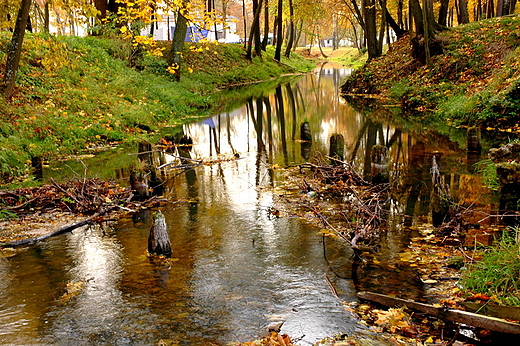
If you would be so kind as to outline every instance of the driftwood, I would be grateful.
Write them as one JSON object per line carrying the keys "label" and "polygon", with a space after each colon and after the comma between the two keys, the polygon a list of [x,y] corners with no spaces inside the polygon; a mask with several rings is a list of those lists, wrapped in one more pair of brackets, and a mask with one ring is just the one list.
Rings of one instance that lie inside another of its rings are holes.
{"label": "driftwood", "polygon": [[470,325],[476,327],[482,328],[493,331],[503,333],[520,335],[520,324],[507,321],[499,318],[486,316],[470,312],[442,307],[438,307],[428,304],[420,303],[407,299],[402,299],[382,294],[367,292],[358,292],[357,296],[362,299],[367,300],[391,307],[399,306],[403,306],[429,314],[443,320]]}
{"label": "driftwood", "polygon": [[50,233],[45,234],[41,236],[23,239],[18,240],[5,243],[0,243],[0,248],[11,248],[20,246],[25,245],[30,245],[48,238],[66,233],[83,226],[93,223],[96,218],[104,214],[114,208],[111,208],[101,211],[90,217],[81,221],[70,224],[65,225],[61,227]]}

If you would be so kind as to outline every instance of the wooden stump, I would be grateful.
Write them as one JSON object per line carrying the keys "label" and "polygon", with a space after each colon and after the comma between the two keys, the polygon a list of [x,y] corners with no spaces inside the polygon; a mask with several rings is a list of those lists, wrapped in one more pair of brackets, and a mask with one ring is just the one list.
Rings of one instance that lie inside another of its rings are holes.
{"label": "wooden stump", "polygon": [[480,128],[476,127],[469,127],[467,131],[467,148],[468,152],[476,152],[480,153],[482,148],[481,145],[481,133]]}
{"label": "wooden stump", "polygon": [[153,215],[153,225],[150,230],[148,241],[148,253],[156,255],[163,255],[169,257],[171,256],[171,245],[164,215],[159,211],[155,211]]}
{"label": "wooden stump", "polygon": [[371,152],[371,172],[372,182],[376,184],[383,183],[388,183],[389,181],[388,151],[388,148],[382,145],[373,145]]}
{"label": "wooden stump", "polygon": [[146,199],[150,197],[150,188],[146,177],[144,173],[137,171],[133,171],[130,175],[130,183],[131,187],[134,192],[136,198],[141,200]]}
{"label": "wooden stump", "polygon": [[301,124],[300,131],[300,138],[302,141],[311,142],[312,142],[312,136],[310,126],[308,122],[305,122]]}
{"label": "wooden stump", "polygon": [[140,141],[138,144],[138,157],[141,162],[146,166],[152,166],[153,164],[152,148],[152,144],[146,141]]}
{"label": "wooden stump", "polygon": [[[344,139],[343,135],[339,134],[333,134],[330,138],[330,145],[329,156],[338,160],[343,161],[344,159]],[[337,162],[333,160],[333,164],[337,164]]]}

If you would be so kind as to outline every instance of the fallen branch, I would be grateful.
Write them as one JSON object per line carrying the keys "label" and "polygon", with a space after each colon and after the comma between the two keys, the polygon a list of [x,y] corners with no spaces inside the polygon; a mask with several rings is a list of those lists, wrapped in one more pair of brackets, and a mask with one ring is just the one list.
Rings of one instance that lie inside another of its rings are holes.
{"label": "fallen branch", "polygon": [[83,226],[93,223],[96,218],[102,215],[115,208],[115,206],[101,211],[88,218],[81,221],[70,224],[65,225],[61,227],[50,233],[41,236],[23,239],[9,242],[5,243],[0,243],[0,248],[11,248],[20,246],[25,245],[30,245],[48,238],[66,233]]}
{"label": "fallen branch", "polygon": [[357,296],[362,299],[372,301],[390,307],[403,306],[429,314],[443,320],[470,325],[476,327],[482,328],[493,331],[503,333],[520,335],[520,324],[507,321],[499,318],[486,316],[460,310],[450,309],[443,307],[438,307],[428,304],[420,303],[407,299],[402,299],[382,294],[367,292],[358,292]]}

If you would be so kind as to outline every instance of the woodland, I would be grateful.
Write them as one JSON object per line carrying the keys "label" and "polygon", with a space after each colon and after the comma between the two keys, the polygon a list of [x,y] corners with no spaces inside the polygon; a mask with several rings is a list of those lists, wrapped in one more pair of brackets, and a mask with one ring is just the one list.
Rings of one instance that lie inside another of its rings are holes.
{"label": "woodland", "polygon": [[[107,182],[57,182],[41,187],[35,175],[44,163],[59,157],[90,153],[111,146],[160,138],[159,128],[173,126],[199,119],[241,101],[232,87],[270,80],[274,83],[312,70],[316,63],[334,58],[347,66],[359,66],[340,89],[351,103],[366,105],[367,99],[376,98],[398,107],[398,116],[427,124],[442,123],[452,126],[474,127],[515,134],[520,128],[519,73],[520,20],[516,13],[516,0],[382,0],[304,1],[300,0],[184,1],[111,0],[103,1],[7,1],[0,11],[0,76],[2,80],[0,143],[1,217],[8,221],[29,214],[28,207],[60,209],[74,214],[73,224],[93,222],[115,208],[107,208],[108,204],[133,208],[131,192]],[[395,332],[392,341],[409,339],[431,344],[442,339],[443,329],[424,316],[423,322],[412,321],[413,314],[402,308],[379,310],[364,304],[352,311],[376,326],[376,331]],[[460,302],[466,300],[517,305],[519,294],[517,280],[512,280],[506,288],[498,287],[494,293],[488,290],[490,283],[458,295],[454,286],[445,286],[444,307],[461,308]],[[226,27],[230,21],[236,24],[236,34],[242,38],[240,43],[220,43],[209,40],[185,42],[190,25],[209,30]],[[427,253],[431,260],[418,263],[421,270],[446,274],[439,260],[447,251],[438,240],[411,244],[412,251]],[[315,185],[328,189],[322,182],[348,175],[333,165],[316,168],[324,177]],[[290,339],[273,331],[269,336],[245,345],[290,345]],[[171,21],[176,25],[166,40],[156,40],[153,35],[161,23]],[[2,233],[2,247],[15,247],[28,236]],[[358,342],[338,335],[327,342],[332,346]],[[361,253],[373,250],[356,243],[359,237],[352,233],[348,239]],[[350,171],[348,180],[366,192],[363,182]],[[333,54],[344,45],[350,46],[347,55]],[[440,230],[423,229],[426,238]],[[453,265],[448,275],[460,276]],[[373,210],[367,218],[376,223]],[[60,227],[53,235],[69,231]],[[499,291],[513,298],[509,300],[499,295]],[[513,242],[512,251],[518,251],[518,243]],[[508,249],[511,240],[499,245]],[[374,194],[367,194],[366,201],[372,201]],[[331,234],[335,233],[335,225],[330,224]],[[340,188],[350,189],[343,181]],[[78,215],[89,217],[78,221]],[[34,237],[29,242],[45,239]]]}

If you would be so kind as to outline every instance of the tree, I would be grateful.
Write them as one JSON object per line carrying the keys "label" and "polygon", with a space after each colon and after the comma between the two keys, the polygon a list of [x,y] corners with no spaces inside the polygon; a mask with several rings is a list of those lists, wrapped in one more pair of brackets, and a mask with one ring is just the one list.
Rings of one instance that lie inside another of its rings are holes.
{"label": "tree", "polygon": [[252,47],[254,42],[255,48],[255,55],[261,56],[261,51],[262,47],[260,39],[260,15],[262,8],[262,0],[258,1],[259,0],[253,0],[253,8],[254,16],[253,21],[251,25],[249,39],[248,41],[246,57],[250,60],[252,59]]}
{"label": "tree", "polygon": [[17,16],[10,45],[8,47],[6,64],[4,76],[3,90],[4,96],[9,100],[12,96],[14,91],[16,76],[18,69],[21,56],[21,52],[25,33],[28,21],[30,8],[32,1],[30,0],[22,0],[20,6]]}
{"label": "tree", "polygon": [[185,15],[186,13],[185,4],[184,7],[179,9],[177,13],[177,20],[171,46],[170,51],[168,58],[168,64],[172,67],[170,71],[173,72],[176,81],[179,81],[181,77],[181,71],[182,53],[184,49],[184,43],[187,31],[187,25],[188,21]]}
{"label": "tree", "polygon": [[277,61],[281,61],[281,55],[283,35],[283,30],[282,26],[283,22],[282,20],[283,12],[283,0],[278,0],[277,15],[277,21],[276,23],[277,27],[276,42],[276,46],[274,58]]}
{"label": "tree", "polygon": [[290,13],[289,17],[288,32],[287,42],[285,54],[284,54],[288,59],[290,55],[290,52],[294,43],[295,30],[294,27],[294,11],[293,0],[289,0],[289,9]]}

